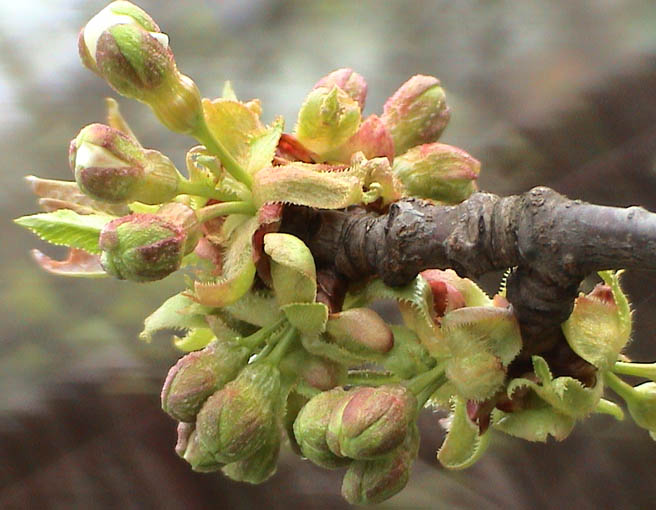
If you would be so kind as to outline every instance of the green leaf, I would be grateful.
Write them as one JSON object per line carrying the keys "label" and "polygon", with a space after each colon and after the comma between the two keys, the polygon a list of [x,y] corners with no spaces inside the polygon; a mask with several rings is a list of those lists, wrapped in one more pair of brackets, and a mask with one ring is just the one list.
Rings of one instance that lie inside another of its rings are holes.
{"label": "green leaf", "polygon": [[81,215],[71,210],[61,209],[52,212],[36,214],[15,219],[14,222],[30,230],[42,239],[56,245],[62,245],[83,250],[93,254],[100,253],[98,242],[101,230],[112,218],[108,216],[92,214],[88,215]]}
{"label": "green leaf", "polygon": [[259,171],[264,168],[271,165],[273,158],[275,154],[282,131],[284,127],[284,122],[282,117],[278,117],[274,121],[264,132],[253,136],[249,143],[249,150],[250,156],[246,169],[249,174],[254,175]]}
{"label": "green leaf", "polygon": [[305,335],[310,336],[315,336],[325,331],[329,313],[326,305],[322,303],[291,303],[280,307],[290,323]]}
{"label": "green leaf", "polygon": [[152,335],[158,331],[165,329],[171,329],[179,331],[183,331],[196,328],[207,328],[208,325],[205,319],[205,314],[211,310],[200,305],[183,293],[179,293],[166,300],[161,306],[145,319],[143,331],[139,334],[139,338],[149,343],[152,339]]}
{"label": "green leaf", "polygon": [[227,312],[236,319],[258,326],[262,327],[274,322],[280,318],[280,309],[272,293],[268,291],[251,289],[246,293],[240,299],[224,307],[223,310]]}
{"label": "green leaf", "polygon": [[269,233],[264,236],[264,251],[271,259],[271,276],[277,301],[281,306],[292,303],[306,302],[310,303],[314,301],[316,294],[316,271],[313,257],[308,247],[299,239],[293,235],[281,233]]}
{"label": "green leaf", "polygon": [[236,302],[250,289],[256,273],[256,269],[253,260],[252,236],[259,224],[256,218],[252,218],[238,225],[231,233],[227,242],[228,246],[224,259],[222,276],[211,282],[202,282],[196,281],[194,285],[195,296],[198,302],[206,306],[221,307]]}
{"label": "green leaf", "polygon": [[571,432],[575,424],[575,419],[560,413],[552,407],[544,403],[528,409],[507,413],[494,409],[492,413],[492,423],[495,429],[499,430],[509,435],[531,441],[546,442],[549,435],[560,441],[566,438]]}
{"label": "green leaf", "polygon": [[527,387],[531,389],[543,400],[560,413],[576,419],[582,418],[595,411],[601,398],[603,387],[600,377],[595,387],[586,387],[579,380],[566,376],[553,378],[546,361],[541,356],[533,356],[532,360],[535,373],[540,382],[536,382],[529,379],[521,378],[514,379],[508,384],[507,392],[510,397],[518,388]]}
{"label": "green leaf", "polygon": [[208,328],[193,328],[183,337],[173,336],[174,345],[181,351],[188,352],[199,350],[208,345],[211,341],[215,339],[214,333]]}
{"label": "green leaf", "polygon": [[362,182],[357,176],[347,171],[323,171],[331,168],[321,165],[315,165],[296,162],[288,165],[264,168],[255,175],[253,187],[253,201],[258,208],[266,203],[279,202],[325,209],[339,209],[358,204],[362,201]]}
{"label": "green leaf", "polygon": [[437,454],[437,458],[442,465],[448,469],[459,470],[468,468],[481,458],[489,443],[490,431],[480,436],[478,426],[469,419],[466,410],[466,403],[464,399],[456,397],[453,403],[448,434]]}

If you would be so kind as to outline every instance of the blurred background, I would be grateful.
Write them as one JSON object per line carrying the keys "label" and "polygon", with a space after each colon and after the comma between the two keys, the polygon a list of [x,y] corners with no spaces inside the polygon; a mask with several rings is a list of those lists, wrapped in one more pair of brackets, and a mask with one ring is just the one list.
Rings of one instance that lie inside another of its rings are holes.
{"label": "blurred background", "polygon": [[[636,204],[656,211],[656,3],[650,0],[469,1],[421,1],[187,0],[183,2],[139,1],[169,36],[180,69],[195,80],[206,97],[219,96],[225,79],[230,79],[240,99],[261,98],[265,121],[283,113],[291,130],[301,101],[318,78],[339,67],[352,67],[367,78],[369,85],[366,113],[380,113],[384,100],[413,73],[432,74],[443,80],[453,119],[442,140],[465,149],[482,161],[481,189],[501,194],[521,192],[541,183],[573,198],[620,206]],[[233,483],[219,476],[195,474],[174,454],[175,425],[159,408],[159,391],[168,367],[178,358],[167,334],[146,345],[137,339],[143,318],[183,285],[175,276],[151,285],[58,278],[39,271],[27,252],[34,247],[59,254],[10,222],[11,218],[37,211],[22,177],[27,174],[68,180],[67,144],[85,124],[104,120],[103,98],[114,92],[79,64],[75,40],[80,27],[107,2],[72,0],[1,0],[0,35],[0,263],[0,508],[189,508],[347,508],[339,494],[342,473],[322,471],[285,452],[277,475],[261,487]],[[499,436],[482,461],[465,472],[445,472],[434,459],[442,437],[437,415],[424,412],[420,458],[406,489],[380,508],[504,508],[652,508],[656,497],[655,442],[631,423],[600,416],[584,421],[564,443],[532,444]],[[628,352],[637,360],[656,360],[653,334],[656,323],[656,275],[633,272],[623,280],[636,310],[634,341]],[[145,146],[159,148],[183,168],[184,154],[193,141],[166,132],[143,105],[122,99],[122,111]],[[491,291],[497,282],[491,277],[485,283]]]}

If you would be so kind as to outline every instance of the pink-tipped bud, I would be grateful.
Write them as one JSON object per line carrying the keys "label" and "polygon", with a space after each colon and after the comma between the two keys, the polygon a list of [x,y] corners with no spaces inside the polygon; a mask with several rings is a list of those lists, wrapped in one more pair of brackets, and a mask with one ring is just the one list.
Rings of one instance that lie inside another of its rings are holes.
{"label": "pink-tipped bud", "polygon": [[446,103],[444,90],[441,88],[439,79],[430,76],[420,75],[415,75],[402,85],[385,103],[382,119],[390,131],[395,145],[395,151],[397,155],[405,153],[408,149],[417,145],[437,141],[449,121],[450,113]]}
{"label": "pink-tipped bud", "polygon": [[409,195],[438,201],[450,204],[460,203],[477,190],[476,181],[480,172],[480,162],[461,149],[449,145],[438,143],[432,143],[414,147],[401,156],[394,160],[393,170],[401,182]]}
{"label": "pink-tipped bud", "polygon": [[345,92],[360,105],[361,111],[364,107],[367,91],[367,83],[363,77],[349,68],[341,68],[323,77],[314,85],[313,89],[320,88],[332,89],[332,87],[336,85]]}

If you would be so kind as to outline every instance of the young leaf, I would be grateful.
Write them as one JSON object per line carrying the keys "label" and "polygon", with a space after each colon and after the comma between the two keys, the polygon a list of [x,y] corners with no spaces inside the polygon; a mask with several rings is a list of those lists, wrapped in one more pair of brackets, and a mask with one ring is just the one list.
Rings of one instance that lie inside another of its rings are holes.
{"label": "young leaf", "polygon": [[270,166],[276,151],[281,134],[284,127],[284,122],[281,116],[273,120],[275,121],[260,134],[253,136],[249,143],[249,148],[250,156],[246,169],[252,176],[260,170],[265,167]]}
{"label": "young leaf", "polygon": [[175,347],[182,351],[187,352],[196,351],[201,349],[208,345],[215,337],[212,331],[208,328],[193,328],[187,332],[187,334],[183,337],[174,336],[173,339]]}
{"label": "young leaf", "polygon": [[255,205],[259,207],[268,202],[282,202],[326,209],[339,209],[360,203],[362,199],[362,184],[358,177],[346,171],[321,171],[325,166],[300,163],[294,163],[289,165],[265,168],[255,175],[253,187],[253,198]]}
{"label": "young leaf", "polygon": [[316,294],[316,271],[313,257],[308,247],[298,238],[290,234],[274,233],[269,233],[264,236],[264,251],[271,259],[271,276],[276,297],[280,305],[292,303],[306,302],[310,303],[314,301]]}
{"label": "young leaf", "polygon": [[33,257],[41,268],[51,273],[63,276],[78,277],[97,278],[106,277],[107,273],[101,268],[99,257],[78,249],[70,248],[67,259],[59,261],[51,258],[40,251],[35,249],[31,251]]}
{"label": "young leaf", "polygon": [[149,343],[152,339],[152,335],[158,331],[165,329],[171,329],[179,331],[183,331],[195,328],[207,328],[208,326],[204,316],[210,310],[198,304],[185,294],[179,293],[166,300],[161,306],[145,319],[143,331],[139,334],[139,338]]}
{"label": "young leaf", "polygon": [[103,215],[81,215],[67,209],[61,209],[52,212],[35,214],[15,219],[14,222],[30,230],[42,239],[56,245],[62,245],[83,250],[93,254],[100,254],[98,242],[101,229],[113,218]]}

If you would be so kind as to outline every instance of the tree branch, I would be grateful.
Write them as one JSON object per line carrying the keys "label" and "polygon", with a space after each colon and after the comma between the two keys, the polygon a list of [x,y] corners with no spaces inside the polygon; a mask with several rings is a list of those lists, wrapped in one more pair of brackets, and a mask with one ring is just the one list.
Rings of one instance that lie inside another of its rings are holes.
{"label": "tree branch", "polygon": [[538,352],[550,358],[556,372],[573,373],[585,379],[595,372],[567,348],[559,326],[569,316],[581,282],[590,272],[618,268],[656,270],[656,215],[638,207],[620,208],[594,205],[568,199],[547,187],[537,187],[523,194],[503,198],[489,193],[477,193],[457,206],[442,206],[418,199],[405,199],[392,204],[387,214],[375,215],[356,208],[347,211],[319,210],[297,207],[287,208],[283,222],[284,229],[302,238],[308,245],[320,266],[331,267],[353,282],[377,274],[387,285],[396,286],[410,282],[420,271],[431,268],[453,268],[462,276],[475,278],[493,270],[514,268],[507,282],[507,296],[519,320],[524,341],[523,360]]}

